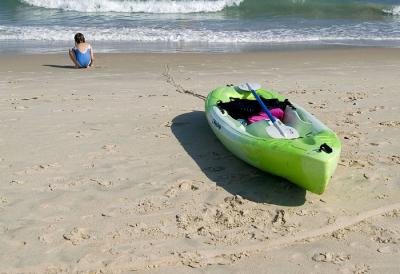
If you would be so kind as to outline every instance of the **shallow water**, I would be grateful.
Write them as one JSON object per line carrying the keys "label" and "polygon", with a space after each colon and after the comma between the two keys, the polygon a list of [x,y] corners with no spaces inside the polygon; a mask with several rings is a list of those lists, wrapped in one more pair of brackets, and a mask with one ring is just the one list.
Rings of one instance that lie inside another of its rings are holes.
{"label": "shallow water", "polygon": [[386,0],[365,1],[323,0],[188,0],[141,0],[90,0],[86,1],[72,0],[2,0],[0,4],[0,52],[59,52],[72,45],[75,32],[83,32],[89,41],[96,45],[97,51],[106,52],[230,52],[260,50],[275,48],[319,47],[339,45],[356,46],[373,46],[400,47],[400,1]]}

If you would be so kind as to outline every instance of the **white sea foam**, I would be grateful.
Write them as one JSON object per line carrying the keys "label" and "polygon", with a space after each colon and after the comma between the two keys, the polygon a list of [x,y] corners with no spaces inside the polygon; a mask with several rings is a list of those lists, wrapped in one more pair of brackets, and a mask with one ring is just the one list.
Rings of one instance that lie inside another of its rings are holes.
{"label": "white sea foam", "polygon": [[227,7],[238,5],[245,0],[83,0],[20,0],[23,2],[30,5],[39,7],[82,12],[132,12],[155,13],[187,13],[210,12],[215,12],[220,11]]}
{"label": "white sea foam", "polygon": [[303,29],[302,31],[286,29],[278,29],[259,31],[222,31],[202,30],[180,29],[165,29],[140,27],[134,28],[102,28],[94,27],[82,29],[74,27],[48,26],[44,27],[36,27],[30,26],[20,27],[0,26],[0,41],[14,40],[29,41],[70,41],[72,43],[75,32],[84,32],[88,41],[130,42],[189,42],[212,43],[280,43],[301,42],[324,41],[355,40],[371,40],[375,41],[394,40],[400,40],[400,35],[393,30],[393,33],[384,36],[379,29],[366,25],[361,24],[347,29],[338,28],[334,27],[321,29],[313,28]]}
{"label": "white sea foam", "polygon": [[400,16],[400,6],[396,6],[390,9],[387,9],[383,10],[385,13],[393,15]]}

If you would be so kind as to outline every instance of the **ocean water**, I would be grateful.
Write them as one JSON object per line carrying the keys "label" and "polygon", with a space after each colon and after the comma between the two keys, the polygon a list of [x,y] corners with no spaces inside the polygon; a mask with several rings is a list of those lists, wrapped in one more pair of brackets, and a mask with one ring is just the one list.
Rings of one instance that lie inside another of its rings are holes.
{"label": "ocean water", "polygon": [[230,52],[303,47],[326,47],[338,45],[353,46],[367,46],[400,47],[400,0],[83,0],[0,0],[0,53],[9,52],[35,53],[60,52],[73,45],[73,37],[76,32],[82,32],[98,52]]}

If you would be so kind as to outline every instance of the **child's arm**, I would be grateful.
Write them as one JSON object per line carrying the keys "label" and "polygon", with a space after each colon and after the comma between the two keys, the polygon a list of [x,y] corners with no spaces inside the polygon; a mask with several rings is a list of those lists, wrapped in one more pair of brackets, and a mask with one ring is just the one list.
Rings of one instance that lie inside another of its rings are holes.
{"label": "child's arm", "polygon": [[75,53],[74,53],[73,49],[69,49],[69,55],[71,60],[74,64],[75,66],[75,68],[79,68],[79,65],[76,59]]}
{"label": "child's arm", "polygon": [[94,58],[95,60],[93,50],[91,46],[90,47],[90,51],[91,61],[89,65],[89,66],[93,66],[94,62]]}

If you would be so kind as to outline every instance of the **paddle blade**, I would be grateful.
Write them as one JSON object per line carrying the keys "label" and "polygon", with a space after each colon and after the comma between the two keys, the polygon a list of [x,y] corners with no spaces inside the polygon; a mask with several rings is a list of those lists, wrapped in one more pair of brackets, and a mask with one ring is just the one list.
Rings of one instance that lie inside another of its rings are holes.
{"label": "paddle blade", "polygon": [[257,90],[261,88],[261,85],[256,83],[246,83],[242,84],[238,86],[237,86],[240,90],[247,91]]}
{"label": "paddle blade", "polygon": [[266,130],[267,134],[271,137],[277,139],[295,139],[300,137],[298,131],[295,129],[289,126],[284,125],[281,121],[277,119],[275,123],[267,127]]}

